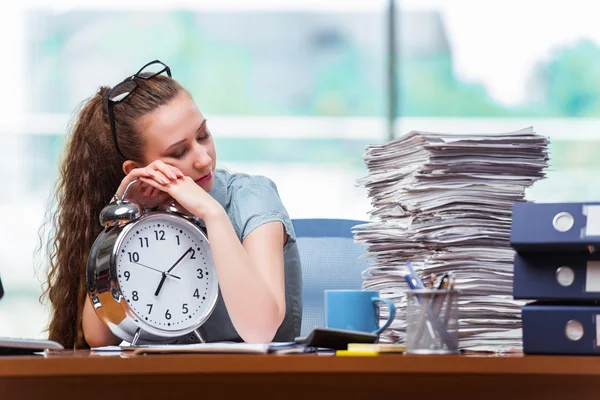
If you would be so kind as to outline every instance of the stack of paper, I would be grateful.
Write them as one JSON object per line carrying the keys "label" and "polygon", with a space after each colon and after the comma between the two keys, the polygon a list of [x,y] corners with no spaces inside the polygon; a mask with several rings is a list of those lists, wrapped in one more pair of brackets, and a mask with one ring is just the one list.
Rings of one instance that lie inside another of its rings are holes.
{"label": "stack of paper", "polygon": [[299,354],[313,352],[316,350],[302,345],[298,345],[294,342],[277,342],[253,344],[249,343],[225,342],[214,342],[212,343],[174,344],[159,344],[132,346],[127,345],[115,346],[108,346],[92,348],[93,354],[106,355],[121,355],[123,352],[135,355],[144,354],[152,354],[156,353],[161,354],[192,353],[229,354]]}
{"label": "stack of paper", "polygon": [[[520,310],[523,303],[512,299],[513,250],[509,246],[512,202],[524,200],[526,189],[543,177],[548,161],[548,139],[528,129],[502,134],[445,134],[413,131],[386,144],[368,146],[364,158],[369,174],[358,183],[367,188],[373,207],[371,221],[355,231],[355,240],[368,246],[368,256],[374,257],[374,262],[364,275],[364,288],[379,290],[381,295],[394,301],[398,309],[396,321],[381,335],[384,342],[403,342],[405,331],[404,311],[406,302],[404,291],[408,286],[403,277],[406,271],[406,262],[410,260],[423,281],[433,273],[437,275],[452,271],[456,277],[456,288],[462,291],[459,303],[460,346],[464,349],[479,350],[505,350],[521,347]],[[387,314],[383,307],[381,317],[385,321]]]}

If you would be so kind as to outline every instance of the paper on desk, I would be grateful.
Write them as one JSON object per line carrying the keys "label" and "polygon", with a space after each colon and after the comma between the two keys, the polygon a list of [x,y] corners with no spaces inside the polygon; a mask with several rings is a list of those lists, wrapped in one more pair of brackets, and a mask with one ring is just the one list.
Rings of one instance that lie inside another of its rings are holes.
{"label": "paper on desk", "polygon": [[215,342],[217,343],[200,343],[192,344],[170,345],[159,345],[141,346],[133,350],[135,354],[166,353],[222,353],[245,354],[266,354],[270,351],[271,345],[267,344],[228,343]]}
{"label": "paper on desk", "polygon": [[130,354],[133,349],[134,348],[122,345],[120,346],[108,346],[94,347],[90,349],[92,354],[102,356],[120,356],[126,352]]}
{"label": "paper on desk", "polygon": [[200,353],[243,354],[265,354],[269,353],[284,354],[294,354],[310,352],[314,350],[301,345],[297,345],[293,342],[276,342],[260,344],[239,343],[231,342],[216,342],[214,343],[206,343],[179,345],[155,346],[142,346],[134,351],[134,354],[159,353]]}
{"label": "paper on desk", "polygon": [[130,346],[109,346],[93,348],[93,351],[109,353],[119,353],[125,351],[130,351],[134,354],[167,353],[208,353],[251,354],[255,354],[305,352],[304,348],[298,347],[292,342],[278,342],[259,344],[253,344],[233,342],[215,342],[211,343],[181,344],[165,344]]}

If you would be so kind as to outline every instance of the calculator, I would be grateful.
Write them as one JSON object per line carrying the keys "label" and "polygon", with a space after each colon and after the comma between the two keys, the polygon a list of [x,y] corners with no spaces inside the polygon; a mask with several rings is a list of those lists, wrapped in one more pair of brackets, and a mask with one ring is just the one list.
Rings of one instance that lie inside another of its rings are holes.
{"label": "calculator", "polygon": [[372,344],[378,342],[378,336],[377,334],[358,331],[317,327],[306,337],[297,337],[295,340],[296,344],[300,344],[309,347],[323,348],[335,350],[347,350],[348,344],[351,343],[367,343]]}

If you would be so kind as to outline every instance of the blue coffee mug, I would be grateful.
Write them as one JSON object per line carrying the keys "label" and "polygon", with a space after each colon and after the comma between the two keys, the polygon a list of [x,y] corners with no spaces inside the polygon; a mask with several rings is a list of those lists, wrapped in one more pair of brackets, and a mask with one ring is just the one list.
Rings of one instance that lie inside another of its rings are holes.
{"label": "blue coffee mug", "polygon": [[[367,332],[375,334],[379,334],[391,324],[395,318],[396,313],[396,309],[393,303],[387,299],[380,298],[378,291],[348,290],[325,290],[325,307],[326,327],[334,329],[340,329]],[[389,315],[387,320],[383,326],[379,327],[379,303],[384,302],[389,307]]]}

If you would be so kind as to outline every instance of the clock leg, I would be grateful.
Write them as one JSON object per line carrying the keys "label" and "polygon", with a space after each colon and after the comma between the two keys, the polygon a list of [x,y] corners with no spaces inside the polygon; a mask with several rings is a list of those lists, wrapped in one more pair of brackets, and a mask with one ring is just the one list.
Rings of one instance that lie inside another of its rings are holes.
{"label": "clock leg", "polygon": [[199,330],[200,329],[196,329],[195,331],[194,329],[194,334],[198,339],[200,343],[205,343],[205,341],[202,336]]}
{"label": "clock leg", "polygon": [[135,333],[132,341],[130,345],[133,346],[135,346],[137,342],[138,341],[142,331],[141,328],[138,328]]}

